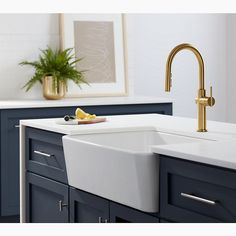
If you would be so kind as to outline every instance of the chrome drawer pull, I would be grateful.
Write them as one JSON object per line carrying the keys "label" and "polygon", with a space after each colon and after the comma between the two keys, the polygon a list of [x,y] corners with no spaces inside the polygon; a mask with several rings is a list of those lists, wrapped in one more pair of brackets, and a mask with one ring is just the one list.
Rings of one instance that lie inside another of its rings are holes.
{"label": "chrome drawer pull", "polygon": [[20,125],[16,125],[13,127],[17,128],[20,128]]}
{"label": "chrome drawer pull", "polygon": [[189,194],[185,193],[181,193],[181,196],[187,198],[197,201],[211,205],[216,205],[216,202],[212,200],[210,200],[203,198],[199,197]]}
{"label": "chrome drawer pull", "polygon": [[47,157],[52,157],[55,155],[48,154],[40,151],[34,150],[34,153],[37,154]]}
{"label": "chrome drawer pull", "polygon": [[68,205],[63,203],[63,201],[61,200],[57,203],[59,203],[59,211],[62,212],[63,211],[63,207],[67,207]]}

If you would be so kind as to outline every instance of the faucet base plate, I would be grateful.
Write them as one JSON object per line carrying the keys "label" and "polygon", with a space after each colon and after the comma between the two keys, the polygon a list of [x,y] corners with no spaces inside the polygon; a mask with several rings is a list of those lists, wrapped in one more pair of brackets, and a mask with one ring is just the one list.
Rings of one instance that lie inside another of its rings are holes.
{"label": "faucet base plate", "polygon": [[207,129],[198,129],[197,132],[207,132]]}

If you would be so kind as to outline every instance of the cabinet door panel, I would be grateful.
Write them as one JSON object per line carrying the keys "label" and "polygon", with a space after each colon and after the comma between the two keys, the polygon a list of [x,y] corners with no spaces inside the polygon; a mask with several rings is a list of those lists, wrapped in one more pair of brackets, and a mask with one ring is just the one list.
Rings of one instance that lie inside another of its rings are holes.
{"label": "cabinet door panel", "polygon": [[100,197],[93,195],[83,191],[72,188],[70,188],[70,222],[77,223],[104,223],[109,221],[109,201]]}
{"label": "cabinet door panel", "polygon": [[19,127],[17,126],[19,122],[18,119],[2,119],[6,117],[2,115],[1,130],[1,177],[1,216],[19,215]]}
{"label": "cabinet door panel", "polygon": [[31,173],[27,173],[27,207],[26,214],[27,214],[26,218],[28,223],[68,223],[69,219],[69,213],[68,206],[69,202],[68,195],[68,186],[46,178]]}

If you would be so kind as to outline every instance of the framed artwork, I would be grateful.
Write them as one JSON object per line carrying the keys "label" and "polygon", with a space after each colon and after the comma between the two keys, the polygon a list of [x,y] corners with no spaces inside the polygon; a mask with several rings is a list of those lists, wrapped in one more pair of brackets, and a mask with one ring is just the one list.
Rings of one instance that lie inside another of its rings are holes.
{"label": "framed artwork", "polygon": [[81,88],[71,83],[68,84],[68,90],[67,97],[85,97],[108,96],[124,96],[128,95],[127,85],[126,62],[126,48],[124,30],[124,14],[60,14],[61,49],[70,48],[74,48],[74,53],[77,58],[83,58],[78,64],[77,66],[79,70],[85,70],[86,81],[90,84],[81,84]]}

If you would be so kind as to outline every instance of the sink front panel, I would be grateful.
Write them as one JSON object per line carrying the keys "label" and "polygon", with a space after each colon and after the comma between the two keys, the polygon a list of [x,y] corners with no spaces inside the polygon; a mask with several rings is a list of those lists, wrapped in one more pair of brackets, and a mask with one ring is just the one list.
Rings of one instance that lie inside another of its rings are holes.
{"label": "sink front panel", "polygon": [[159,158],[150,153],[128,153],[121,150],[115,152],[111,149],[107,149],[101,146],[88,143],[81,142],[69,136],[64,136],[63,141],[68,179],[69,185],[74,187],[103,197],[128,206],[147,212],[158,212],[159,208],[158,204],[159,200],[158,194],[159,184]]}

